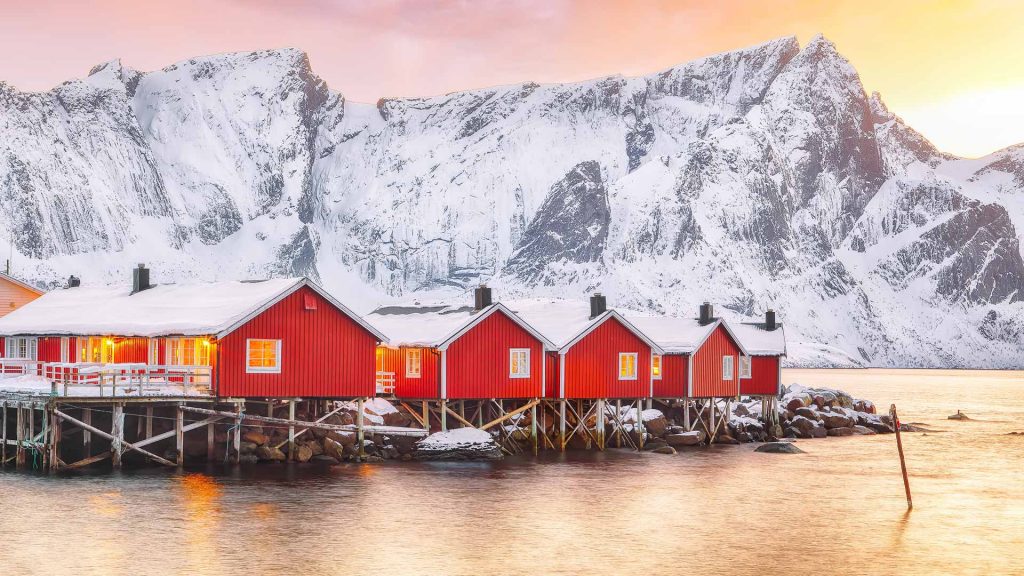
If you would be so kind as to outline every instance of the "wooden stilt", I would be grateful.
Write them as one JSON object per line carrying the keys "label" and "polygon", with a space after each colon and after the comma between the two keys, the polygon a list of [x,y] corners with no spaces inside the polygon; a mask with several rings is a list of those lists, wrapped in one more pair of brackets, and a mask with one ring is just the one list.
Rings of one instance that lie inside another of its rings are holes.
{"label": "wooden stilt", "polygon": [[7,429],[8,425],[7,402],[3,400],[0,404],[0,411],[2,411],[2,431],[2,445],[0,445],[0,468],[5,467],[7,463]]}
{"label": "wooden stilt", "polygon": [[913,510],[913,505],[907,469],[903,449],[901,437],[901,425],[897,413],[895,405],[892,404],[890,410],[890,416],[894,426],[900,460],[902,475],[905,488],[905,493],[907,501],[908,511]]}
{"label": "wooden stilt", "polygon": [[566,400],[562,399],[560,402],[559,443],[561,452],[564,452],[566,447]]}
{"label": "wooden stilt", "polygon": [[[531,409],[531,435],[533,452],[534,456],[538,455],[539,448],[538,435],[537,408],[536,403]],[[539,399],[537,401],[539,404]]]}
{"label": "wooden stilt", "polygon": [[16,439],[15,458],[15,464],[18,469],[24,466],[24,444],[23,440],[24,434],[24,416],[22,407],[20,403],[16,403],[16,422],[15,435]]}
{"label": "wooden stilt", "polygon": [[430,417],[429,404],[425,399],[422,403],[422,417],[424,425],[424,429],[429,433],[430,429]]}
{"label": "wooden stilt", "polygon": [[124,440],[123,431],[124,418],[123,413],[123,405],[119,404],[114,404],[113,409],[112,423],[111,444],[112,463],[115,469],[121,468],[122,445]]}
{"label": "wooden stilt", "polygon": [[361,462],[365,456],[364,427],[364,399],[360,397],[357,401],[357,415],[356,419],[357,429],[358,458]]}
{"label": "wooden stilt", "polygon": [[[82,437],[83,447],[83,452],[85,456],[91,456],[91,432],[87,429],[83,429]],[[92,425],[92,410],[88,407],[83,409],[82,421],[86,424],[90,426]]]}
{"label": "wooden stilt", "polygon": [[599,450],[604,451],[605,447],[605,413],[606,399],[597,399],[597,412],[595,422],[597,441],[597,446]]}
{"label": "wooden stilt", "polygon": [[154,408],[151,406],[147,406],[145,412],[145,438],[150,438],[153,434],[153,420]]}
{"label": "wooden stilt", "polygon": [[236,465],[240,464],[241,459],[240,456],[241,432],[242,424],[242,414],[244,410],[244,401],[240,401],[236,403],[236,414],[235,425],[233,429],[233,436],[232,440],[234,452],[233,463]]}
{"label": "wooden stilt", "polygon": [[[615,437],[616,441],[616,447],[621,448],[622,444],[622,435],[620,427],[617,426]],[[616,399],[616,421],[618,422],[620,419],[622,410],[621,409],[621,399]]]}
{"label": "wooden stilt", "polygon": [[60,468],[59,445],[61,433],[61,421],[56,417],[51,408],[48,412],[48,416],[50,432],[48,466],[51,471],[56,471]]}
{"label": "wooden stilt", "polygon": [[216,459],[215,442],[215,426],[213,422],[206,424],[207,428],[207,462],[212,462]]}
{"label": "wooden stilt", "polygon": [[637,413],[636,420],[636,424],[638,432],[638,450],[643,450],[644,444],[645,429],[641,407],[642,407],[642,400],[638,399],[636,402]]}
{"label": "wooden stilt", "polygon": [[447,412],[448,414],[447,400],[440,400],[441,411],[440,409],[441,431],[445,433],[448,429],[447,424]]}
{"label": "wooden stilt", "polygon": [[184,466],[184,436],[183,428],[184,422],[183,411],[179,403],[176,410],[175,428],[176,448],[176,463],[179,468]]}
{"label": "wooden stilt", "polygon": [[[150,440],[144,440],[136,445],[123,440],[123,433],[122,438],[119,442],[115,434],[109,434],[92,426],[71,417],[56,409],[55,414],[62,419],[66,420],[72,424],[82,428],[88,429],[100,436],[111,440],[112,446],[117,442],[120,448],[126,448],[140,453],[147,457],[165,465],[175,467],[175,463],[142,449],[141,445],[147,442],[152,443],[157,438],[163,439],[161,435]],[[106,454],[90,458],[86,461],[67,466],[70,468],[77,467],[106,458]],[[112,449],[109,454],[112,459],[116,456],[119,462],[120,458],[120,452]],[[119,419],[115,418],[115,423],[121,421],[123,431],[123,418]],[[119,406],[115,404],[114,409],[117,410]]]}
{"label": "wooden stilt", "polygon": [[[288,460],[292,462],[295,458],[295,427],[291,424],[288,429]],[[289,400],[288,405],[288,419],[294,421],[296,416],[296,404],[295,400]]]}

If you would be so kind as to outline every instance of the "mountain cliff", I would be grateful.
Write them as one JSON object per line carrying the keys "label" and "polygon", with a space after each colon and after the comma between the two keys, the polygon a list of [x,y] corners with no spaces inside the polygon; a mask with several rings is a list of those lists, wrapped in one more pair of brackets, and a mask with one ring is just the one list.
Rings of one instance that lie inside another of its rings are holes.
{"label": "mountain cliff", "polygon": [[613,305],[689,315],[706,299],[728,317],[747,318],[774,307],[786,324],[793,365],[828,365],[1024,367],[1024,267],[1020,244],[1024,227],[1024,148],[1015,147],[975,161],[943,154],[886,108],[879,94],[866,95],[856,72],[829,41],[819,36],[801,48],[793,37],[706,58],[640,78],[612,77],[561,85],[519,84],[425,98],[386,98],[374,104],[350,103],[313,73],[305,53],[288,49],[195,58],[155,72],[136,72],[115,61],[96,66],[85,79],[71,81],[44,93],[25,93],[0,82],[0,247],[13,253],[16,274],[52,287],[72,273],[89,282],[125,281],[136,261],[151,264],[156,281],[306,274],[363,310],[388,301],[444,295],[463,299],[466,288],[487,280],[501,294],[579,296],[602,290]]}

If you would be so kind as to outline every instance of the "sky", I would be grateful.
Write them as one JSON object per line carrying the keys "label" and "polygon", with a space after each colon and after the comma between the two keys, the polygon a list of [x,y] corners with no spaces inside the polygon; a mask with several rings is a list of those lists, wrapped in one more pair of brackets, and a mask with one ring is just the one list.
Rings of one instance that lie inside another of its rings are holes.
{"label": "sky", "polygon": [[197,55],[295,46],[307,52],[315,72],[352,101],[374,102],[382,96],[423,96],[525,81],[542,83],[576,81],[612,74],[642,75],[701,57],[795,34],[802,44],[822,32],[857,69],[868,92],[879,91],[888,107],[945,151],[974,158],[1024,140],[1024,2],[1009,0],[968,1],[874,0],[732,0],[704,1],[544,0],[380,0],[375,2],[344,0],[181,0],[177,2],[106,0],[58,2],[46,0],[0,0],[0,79],[22,90],[44,91],[68,79],[83,77],[93,65],[119,57],[128,67],[148,72]]}

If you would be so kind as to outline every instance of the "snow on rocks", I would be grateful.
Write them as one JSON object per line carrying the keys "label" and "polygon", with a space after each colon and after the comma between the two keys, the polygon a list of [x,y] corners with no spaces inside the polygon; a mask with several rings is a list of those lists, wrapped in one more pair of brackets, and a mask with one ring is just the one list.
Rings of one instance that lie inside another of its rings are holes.
{"label": "snow on rocks", "polygon": [[419,460],[498,460],[502,458],[502,452],[500,447],[488,432],[474,428],[465,427],[432,434],[426,438],[417,442],[414,457]]}

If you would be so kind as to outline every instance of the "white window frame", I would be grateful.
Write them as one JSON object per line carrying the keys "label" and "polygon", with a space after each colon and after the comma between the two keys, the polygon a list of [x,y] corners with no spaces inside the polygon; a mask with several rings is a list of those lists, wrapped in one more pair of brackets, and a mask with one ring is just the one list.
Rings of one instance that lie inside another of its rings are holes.
{"label": "white window frame", "polygon": [[[516,379],[521,379],[530,378],[531,358],[531,350],[528,348],[511,348],[509,351],[509,378]],[[525,366],[525,371],[514,372],[512,367],[516,364],[514,358],[518,355],[523,356],[518,365],[521,369]]]}
{"label": "white window frame", "polygon": [[[4,357],[33,360],[38,360],[38,342],[37,338],[31,337],[9,337],[5,339]],[[21,348],[24,343],[25,355],[14,355],[14,348]]]}
{"label": "white window frame", "polygon": [[[165,338],[165,364],[175,366],[211,366],[210,361],[209,340],[204,338],[188,337]],[[192,353],[191,358],[185,358],[185,345],[188,341],[192,342]],[[206,363],[197,362],[202,354],[206,356]],[[252,339],[255,340],[272,340],[270,339]],[[174,354],[176,346],[178,353]],[[247,345],[247,356],[248,354],[248,343]]]}
{"label": "white window frame", "polygon": [[[663,377],[664,366],[663,363],[663,355],[651,354],[651,374],[653,380],[661,380]],[[654,369],[655,362],[657,362],[658,368],[656,374]]]}
{"label": "white window frame", "polygon": [[[617,369],[618,375],[618,379],[621,381],[634,381],[638,379],[638,366],[639,354],[635,352],[620,352],[618,356],[619,357],[619,361]],[[622,376],[623,361],[624,357],[629,357],[630,355],[633,359],[632,365],[633,367],[633,376]]]}
{"label": "white window frame", "polygon": [[743,379],[751,379],[752,369],[752,360],[750,356],[740,356],[739,366],[740,378]]}
{"label": "white window frame", "polygon": [[730,381],[734,379],[735,365],[734,367],[735,361],[733,355],[726,355],[722,357],[722,381]]}
{"label": "white window frame", "polygon": [[160,342],[159,338],[149,338],[147,345],[147,363],[151,365],[159,365],[159,350]]}
{"label": "white window frame", "polygon": [[[405,374],[406,378],[421,378],[422,374],[422,349],[418,348],[405,348]],[[415,357],[415,370],[413,370],[412,358]]]}
{"label": "white window frame", "polygon": [[69,363],[71,354],[70,347],[70,337],[60,337],[60,359],[61,363]]}
{"label": "white window frame", "polygon": [[[283,363],[283,359],[281,355],[282,341],[279,339],[257,338],[246,339],[246,373],[281,373],[281,368]],[[251,342],[271,342],[275,343],[275,350],[276,366],[272,367],[254,367],[250,366],[250,362]]]}

